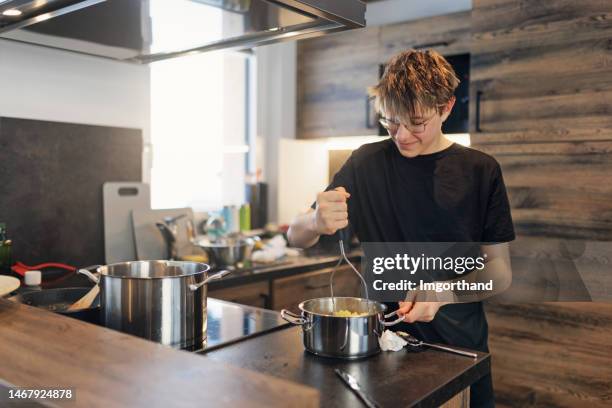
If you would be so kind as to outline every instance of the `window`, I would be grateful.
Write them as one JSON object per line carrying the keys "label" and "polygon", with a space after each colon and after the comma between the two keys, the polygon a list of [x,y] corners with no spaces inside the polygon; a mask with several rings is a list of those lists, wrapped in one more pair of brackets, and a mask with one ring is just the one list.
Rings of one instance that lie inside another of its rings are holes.
{"label": "window", "polygon": [[[151,63],[151,142],[152,146],[151,197],[153,208],[193,207],[197,211],[216,210],[227,204],[242,204],[244,200],[248,128],[247,91],[249,58],[254,58],[245,53],[225,52],[220,51],[195,55]],[[199,16],[201,24],[188,24],[190,28],[203,31],[190,34],[203,37],[215,35],[214,30],[223,30],[223,20],[221,10],[211,7],[205,16]],[[167,15],[167,25],[177,24],[170,11],[163,13],[170,2],[152,1],[151,12],[162,16]],[[156,15],[156,29],[164,32],[164,41],[171,41],[167,36],[172,30],[166,30]],[[163,44],[156,43],[154,30],[153,35],[153,46],[163,48]]]}

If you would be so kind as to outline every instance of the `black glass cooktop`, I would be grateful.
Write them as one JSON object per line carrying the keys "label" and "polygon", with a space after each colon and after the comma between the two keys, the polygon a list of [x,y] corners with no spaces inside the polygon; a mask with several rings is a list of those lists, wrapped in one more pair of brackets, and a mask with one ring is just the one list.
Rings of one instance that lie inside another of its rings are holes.
{"label": "black glass cooktop", "polygon": [[288,326],[289,324],[281,318],[279,312],[244,305],[240,305],[212,298],[207,298],[207,340],[206,345],[198,349],[192,351],[200,353],[204,353],[249,338],[283,328]]}

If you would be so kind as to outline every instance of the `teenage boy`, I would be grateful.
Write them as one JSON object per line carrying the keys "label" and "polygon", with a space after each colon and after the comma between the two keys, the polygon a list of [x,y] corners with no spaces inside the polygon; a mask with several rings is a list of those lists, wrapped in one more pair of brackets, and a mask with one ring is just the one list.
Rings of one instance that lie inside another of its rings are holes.
{"label": "teenage boy", "polygon": [[[508,200],[499,163],[488,154],[453,143],[441,133],[442,124],[448,117],[456,100],[453,94],[459,82],[452,68],[444,58],[436,52],[408,50],[391,59],[382,78],[373,91],[381,118],[380,122],[388,131],[390,139],[364,145],[355,151],[335,176],[326,191],[318,194],[315,208],[295,218],[288,232],[289,243],[298,247],[309,247],[317,243],[322,235],[332,235],[349,224],[361,242],[479,242],[486,261],[484,271],[479,272],[478,281],[493,277],[498,292],[508,287],[511,281],[508,242],[515,238]],[[478,301],[455,303],[441,301],[421,301],[418,295],[405,302],[399,302],[398,314],[409,324],[404,328],[423,340],[487,351],[488,328],[482,303]],[[494,398],[491,376],[487,375],[471,386],[471,407],[494,407]]]}

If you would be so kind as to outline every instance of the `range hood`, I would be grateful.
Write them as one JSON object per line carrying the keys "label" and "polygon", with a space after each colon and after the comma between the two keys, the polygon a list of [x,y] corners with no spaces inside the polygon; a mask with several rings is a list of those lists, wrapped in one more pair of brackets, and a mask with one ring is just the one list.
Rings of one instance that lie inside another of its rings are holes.
{"label": "range hood", "polygon": [[286,40],[310,37],[365,26],[365,3],[358,0],[0,0],[0,39],[17,41],[135,63],[147,63],[197,53],[222,49],[249,49],[257,46]]}

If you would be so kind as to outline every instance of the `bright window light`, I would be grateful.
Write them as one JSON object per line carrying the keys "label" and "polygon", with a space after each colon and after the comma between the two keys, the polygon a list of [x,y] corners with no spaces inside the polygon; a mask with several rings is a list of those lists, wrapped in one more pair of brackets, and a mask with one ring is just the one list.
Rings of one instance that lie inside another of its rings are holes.
{"label": "bright window light", "polygon": [[[245,141],[245,56],[218,52],[212,52],[161,61],[151,64],[151,139],[152,149],[151,194],[152,208],[168,208],[191,207],[198,211],[216,210],[227,204],[242,204],[244,197],[245,157],[248,151]],[[153,36],[155,48],[162,50],[165,45],[156,40],[157,30],[164,33],[164,40],[173,41],[165,35],[172,34],[176,30],[164,30],[164,24],[175,25],[178,21],[172,19],[172,2],[151,0],[151,15],[155,17]],[[198,15],[199,24],[187,24],[193,36],[203,38],[220,35],[223,28],[221,9],[207,7],[208,13]],[[166,11],[168,19],[160,18]]]}

